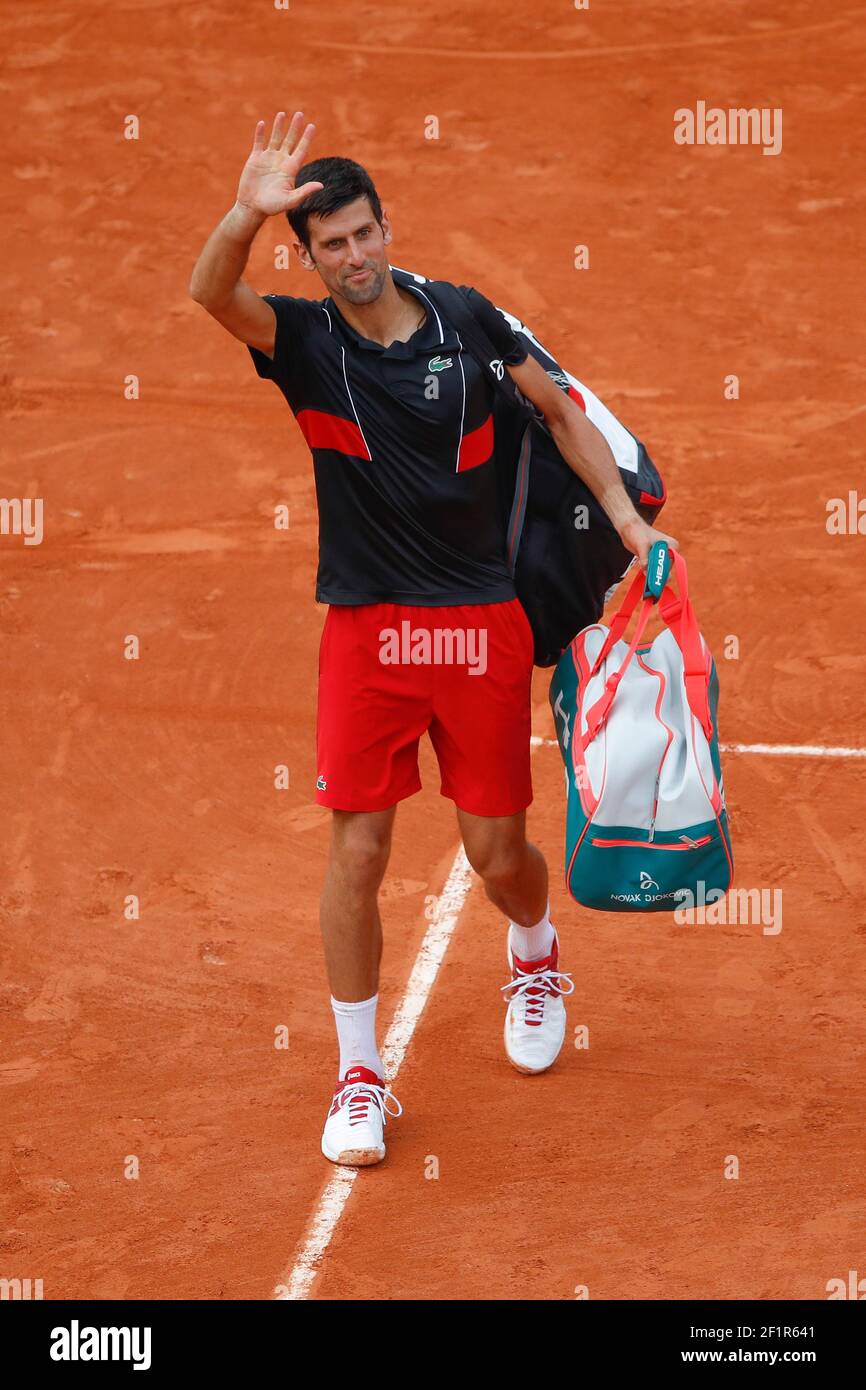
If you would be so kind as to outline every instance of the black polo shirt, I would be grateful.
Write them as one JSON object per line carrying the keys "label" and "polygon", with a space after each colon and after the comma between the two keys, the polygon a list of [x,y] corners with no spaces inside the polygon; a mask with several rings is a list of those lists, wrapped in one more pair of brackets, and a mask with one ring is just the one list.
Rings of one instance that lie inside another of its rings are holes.
{"label": "black polo shirt", "polygon": [[[494,454],[493,387],[419,284],[406,286],[427,308],[427,318],[407,342],[393,342],[388,348],[360,336],[342,317],[331,298],[315,301],[274,294],[265,295],[277,317],[274,358],[249,347],[258,375],[276,383],[293,411],[313,456],[319,517],[319,557],[316,598],[325,603],[352,605],[387,601],[427,606],[507,601],[516,595],[506,559],[506,527],[498,497]],[[527,359],[527,350],[493,304],[473,289],[459,287],[507,364],[516,365]]]}

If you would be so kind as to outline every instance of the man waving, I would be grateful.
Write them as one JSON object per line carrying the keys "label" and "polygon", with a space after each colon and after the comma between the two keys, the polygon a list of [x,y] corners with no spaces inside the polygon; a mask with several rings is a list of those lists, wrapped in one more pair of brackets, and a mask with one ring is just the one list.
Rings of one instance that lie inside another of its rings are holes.
{"label": "man waving", "polygon": [[[400,1107],[385,1087],[375,1025],[382,931],[378,902],[399,801],[419,791],[418,743],[428,732],[439,762],[442,794],[454,801],[466,855],[507,924],[510,972],[504,1042],[509,1059],[523,1073],[543,1072],[556,1060],[566,1032],[563,996],[574,987],[559,967],[559,942],[549,915],[547,866],[541,852],[525,838],[525,811],[532,799],[529,753],[533,633],[514,589],[497,486],[493,388],[421,284],[396,285],[390,266],[391,222],[365,169],[347,158],[325,158],[305,163],[315,127],[279,112],[267,141],[260,121],[233,206],[212,234],[195,265],[189,293],[232,334],[248,345],[258,375],[274,382],[286,398],[313,456],[319,517],[318,600],[329,605],[320,648],[316,800],[332,809],[331,852],[321,900],[321,924],[340,1054],[337,1085],[325,1125],[322,1150],[331,1161],[362,1166],[384,1158],[384,1123]],[[490,300],[470,289],[465,297],[522,394],[541,413],[562,455],[593,491],[628,549],[644,562],[657,533],[636,513],[604,437],[531,355]],[[254,236],[269,216],[283,213],[288,216],[301,266],[319,275],[327,296],[317,300],[256,293],[241,280]]]}

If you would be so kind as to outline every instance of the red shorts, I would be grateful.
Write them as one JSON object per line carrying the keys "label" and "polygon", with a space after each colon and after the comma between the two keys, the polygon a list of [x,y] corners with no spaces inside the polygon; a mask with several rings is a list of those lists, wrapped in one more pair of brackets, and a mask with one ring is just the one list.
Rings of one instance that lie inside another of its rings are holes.
{"label": "red shorts", "polygon": [[441,793],[469,813],[491,817],[517,814],[532,801],[530,765],[532,629],[517,598],[494,604],[423,607],[390,603],[329,607],[320,645],[317,732],[317,802],[337,810],[382,811],[421,790],[417,749],[421,735],[428,731],[440,765]]}

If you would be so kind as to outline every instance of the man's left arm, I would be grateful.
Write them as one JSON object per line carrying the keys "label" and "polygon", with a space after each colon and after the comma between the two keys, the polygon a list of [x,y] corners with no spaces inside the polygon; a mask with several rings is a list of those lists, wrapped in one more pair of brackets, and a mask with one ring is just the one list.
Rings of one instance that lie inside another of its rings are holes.
{"label": "man's left arm", "polygon": [[588,486],[606,513],[626,548],[637,556],[642,567],[646,566],[649,550],[656,541],[665,540],[674,548],[679,548],[676,540],[651,526],[637,512],[622,482],[618,468],[606,439],[575,402],[556,385],[531,354],[522,364],[506,367],[520,392],[540,410],[560,452],[571,468]]}

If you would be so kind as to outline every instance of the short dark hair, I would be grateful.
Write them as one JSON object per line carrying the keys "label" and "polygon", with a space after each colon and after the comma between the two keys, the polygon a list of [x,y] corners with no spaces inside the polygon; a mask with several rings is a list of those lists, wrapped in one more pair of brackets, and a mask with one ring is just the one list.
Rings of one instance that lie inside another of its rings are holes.
{"label": "short dark hair", "polygon": [[361,197],[367,196],[377,223],[382,224],[382,206],[371,177],[363,167],[351,159],[340,157],[322,157],[308,163],[299,170],[296,179],[296,187],[310,181],[322,182],[323,187],[310,195],[286,214],[289,222],[298,239],[309,249],[308,222],[311,215],[325,217]]}

